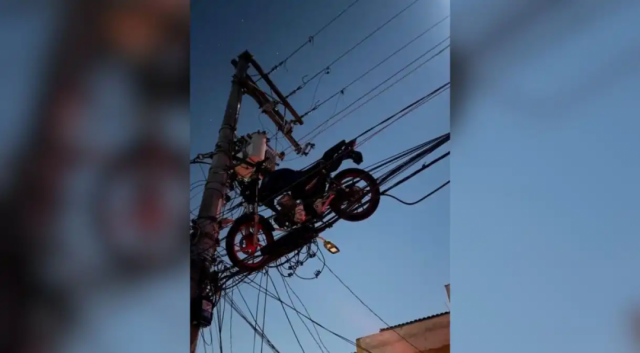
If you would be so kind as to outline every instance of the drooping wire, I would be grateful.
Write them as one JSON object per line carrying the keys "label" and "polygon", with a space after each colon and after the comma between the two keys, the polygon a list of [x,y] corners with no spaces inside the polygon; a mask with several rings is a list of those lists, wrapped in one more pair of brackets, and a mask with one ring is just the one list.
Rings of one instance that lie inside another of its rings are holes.
{"label": "drooping wire", "polygon": [[397,201],[405,205],[410,206],[414,206],[430,197],[445,187],[450,184],[450,181],[447,181],[441,185],[437,188],[432,191],[421,198],[413,202],[407,202],[402,200],[395,196],[388,194],[382,194],[382,196],[386,196],[396,200]]}
{"label": "drooping wire", "polygon": [[337,96],[343,95],[346,90],[354,84],[372,72],[390,59],[395,56],[410,45],[425,35],[438,25],[443,22],[451,16],[446,16],[435,24],[425,30],[398,49],[382,60],[358,77],[353,80],[348,84],[321,102],[316,104],[306,112],[300,115],[300,119],[305,117],[325,104]]}
{"label": "drooping wire", "polygon": [[[256,326],[259,327],[258,324],[259,311],[260,299],[260,295],[258,295],[257,298],[256,309],[256,313],[255,318]],[[253,352],[255,353],[256,347],[256,340],[258,332],[256,331],[254,331],[253,348]],[[264,278],[264,276],[261,276],[260,278],[260,282],[259,286],[262,287],[262,282]]]}
{"label": "drooping wire", "polygon": [[[302,44],[284,59],[273,67],[266,75],[269,75],[281,67],[285,65],[287,61],[295,55],[302,49],[309,44],[313,44],[315,37],[321,33],[338,19],[351,8],[361,0],[355,0],[349,5],[339,13],[321,28],[312,35]],[[263,79],[261,78],[256,81],[256,83]]]}
{"label": "drooping wire", "polygon": [[389,192],[393,189],[401,185],[414,177],[420,173],[426,170],[442,160],[450,155],[449,151],[430,162],[425,164],[420,168],[410,174],[406,176],[389,187],[380,193],[385,194]]}
{"label": "drooping wire", "polygon": [[208,346],[212,346],[213,342],[213,338],[211,334],[211,330],[209,330],[209,335],[210,337],[208,343],[206,339],[205,340],[204,330],[201,330],[200,334],[201,340],[202,340],[206,351],[206,347]]}
{"label": "drooping wire", "polygon": [[[357,300],[375,316],[383,323],[388,327],[392,326],[383,319],[374,311],[358,296],[355,293],[336,273],[327,265],[326,266],[327,270],[353,295]],[[402,335],[394,329],[393,331],[402,339],[415,349],[419,353],[422,351],[413,344]]]}
{"label": "drooping wire", "polygon": [[[266,314],[267,302],[267,298],[265,294],[264,298],[263,311],[262,321],[262,325],[261,329],[264,333],[266,329]],[[260,353],[263,353],[264,344],[264,337],[261,342],[261,346]],[[270,279],[268,271],[264,271],[268,279],[269,277]]]}
{"label": "drooping wire", "polygon": [[385,27],[394,20],[414,5],[421,0],[414,0],[414,1],[397,13],[392,17],[384,23],[371,32],[365,37],[357,43],[335,59],[321,70],[308,79],[303,78],[303,84],[299,86],[287,95],[286,96],[287,99],[302,89],[310,82],[346,56],[370,38],[376,33]]}
{"label": "drooping wire", "polygon": [[[318,106],[318,103],[313,103],[315,102],[315,98],[317,94],[319,88],[322,81],[322,78],[330,73],[330,70],[328,69],[321,74],[316,85],[311,101],[311,105],[309,109],[311,109],[315,106]],[[302,118],[303,116],[299,117]]]}
{"label": "drooping wire", "polygon": [[[233,329],[232,331],[233,325],[233,316],[234,310],[230,306],[229,330],[229,335],[230,349],[230,353],[233,353],[233,333],[232,335]],[[232,289],[230,294],[232,298],[233,297],[234,291],[234,289]]]}
{"label": "drooping wire", "polygon": [[218,330],[219,346],[220,352],[223,352],[223,340],[222,336],[224,317],[226,306],[226,302],[227,301],[223,302],[222,309],[220,309],[220,305],[216,306],[217,311],[218,321]]}
{"label": "drooping wire", "polygon": [[228,302],[231,308],[236,311],[236,312],[253,330],[259,334],[264,341],[267,346],[275,353],[280,353],[273,343],[269,340],[265,333],[257,326],[252,323],[242,311],[235,302],[232,297],[228,296],[227,293],[223,294],[224,300]]}
{"label": "drooping wire", "polygon": [[[449,141],[449,133],[443,135],[431,144],[427,146],[422,150],[418,152],[414,155],[385,173],[381,176],[377,178],[378,182],[381,187],[386,184],[406,170],[435,151],[436,150]],[[387,189],[381,192],[390,191],[390,189]]]}

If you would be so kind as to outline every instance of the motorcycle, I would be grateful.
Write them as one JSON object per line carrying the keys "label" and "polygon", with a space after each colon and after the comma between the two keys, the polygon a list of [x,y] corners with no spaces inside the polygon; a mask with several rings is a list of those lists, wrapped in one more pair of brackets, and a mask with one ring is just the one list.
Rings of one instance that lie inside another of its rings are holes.
{"label": "motorcycle", "polygon": [[[319,234],[322,230],[319,226],[329,210],[340,219],[351,222],[358,222],[367,219],[377,210],[380,200],[380,189],[376,179],[369,172],[356,168],[349,168],[337,172],[344,161],[349,159],[359,165],[363,162],[362,154],[355,150],[356,140],[350,142],[342,141],[325,152],[321,159],[309,167],[301,170],[281,169],[264,173],[258,164],[249,182],[239,184],[240,193],[245,201],[246,212],[234,221],[227,233],[225,246],[228,258],[238,269],[245,271],[254,271],[263,267],[274,260],[274,255],[260,251],[275,241],[273,233],[277,230],[292,234],[303,229]],[[273,217],[267,218],[259,213],[259,206],[265,206],[274,213]],[[364,185],[358,186],[359,181]]]}

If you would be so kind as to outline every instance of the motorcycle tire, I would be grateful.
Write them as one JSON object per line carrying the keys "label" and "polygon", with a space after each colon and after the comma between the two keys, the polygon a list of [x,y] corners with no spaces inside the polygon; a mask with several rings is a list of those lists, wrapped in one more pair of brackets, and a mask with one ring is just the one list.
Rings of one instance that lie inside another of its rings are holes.
{"label": "motorcycle tire", "polygon": [[351,222],[357,222],[365,220],[375,213],[380,203],[380,188],[376,179],[369,173],[361,169],[355,168],[350,168],[341,171],[334,176],[333,180],[340,185],[343,180],[348,178],[359,179],[367,183],[371,198],[365,209],[356,213],[343,209],[342,206],[343,201],[341,198],[337,197],[332,200],[329,205],[332,211],[341,219]]}
{"label": "motorcycle tire", "polygon": [[[252,272],[264,268],[270,261],[269,257],[264,256],[258,261],[253,263],[245,261],[238,256],[235,247],[237,237],[242,235],[240,231],[244,227],[253,223],[253,215],[249,215],[247,214],[235,220],[231,227],[228,230],[225,241],[225,248],[229,259],[235,267],[244,272]],[[266,218],[259,216],[259,226],[260,230],[264,235],[266,242],[264,245],[274,242],[273,227]]]}

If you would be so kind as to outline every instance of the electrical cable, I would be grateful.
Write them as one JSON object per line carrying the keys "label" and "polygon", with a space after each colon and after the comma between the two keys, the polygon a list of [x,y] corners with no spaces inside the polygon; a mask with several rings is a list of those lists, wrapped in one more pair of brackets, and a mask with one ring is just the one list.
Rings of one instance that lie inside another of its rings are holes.
{"label": "electrical cable", "polygon": [[256,314],[255,318],[244,296],[240,290],[238,288],[238,293],[240,294],[241,298],[243,301],[248,310],[250,315],[254,322],[256,327],[258,327],[258,319]]}
{"label": "electrical cable", "polygon": [[324,68],[316,73],[311,78],[306,80],[305,80],[303,76],[303,84],[299,86],[291,92],[284,97],[287,99],[302,89],[310,82],[316,78],[321,74],[327,70],[332,66],[342,59],[363,43],[370,38],[376,33],[385,27],[403,13],[414,5],[421,0],[414,0],[414,1],[397,13],[392,17],[384,23],[371,32],[364,38],[338,57]]}
{"label": "electrical cable", "polygon": [[[297,342],[302,352],[303,353],[305,353],[305,351],[292,324],[288,314],[284,306],[284,302],[281,298],[273,280],[270,276],[267,276],[267,279],[270,280],[276,294],[281,305],[286,318]],[[268,286],[267,284],[267,288],[268,290]]]}
{"label": "electrical cable", "polygon": [[236,312],[254,331],[258,333],[265,342],[268,347],[275,353],[280,353],[279,351],[259,327],[255,326],[238,307],[234,300],[225,293],[223,295],[225,301],[229,302],[231,308],[236,311]]}
{"label": "electrical cable", "polygon": [[[258,324],[259,310],[260,300],[260,296],[259,294],[257,298],[256,311],[256,317],[255,315],[256,326],[259,327]],[[253,353],[255,353],[256,347],[256,342],[257,332],[254,332],[253,345]],[[260,282],[259,286],[262,287],[262,282],[264,278],[264,276],[262,277],[260,277]]]}
{"label": "electrical cable", "polygon": [[[266,294],[264,298],[263,313],[263,318],[261,330],[264,332],[265,332],[266,328],[266,313],[267,303],[267,299]],[[261,346],[260,353],[263,353],[264,343],[264,337],[261,342]],[[267,278],[270,278],[269,275],[268,271],[265,271]]]}
{"label": "electrical cable", "polygon": [[450,181],[447,181],[437,188],[423,197],[413,202],[407,202],[402,200],[395,196],[388,194],[382,194],[382,196],[386,196],[396,200],[397,201],[405,205],[409,206],[413,206],[425,200],[445,187],[450,184]]}
{"label": "electrical cable", "polygon": [[[407,113],[396,117],[391,117],[386,119],[375,125],[371,128],[359,135],[357,138],[359,138],[370,132],[375,128],[380,126],[394,118],[396,119],[392,121],[387,125],[383,127],[379,130],[365,139],[360,141],[359,145],[361,145],[375,136],[379,133],[387,128],[399,120],[403,117],[407,115]],[[416,108],[428,102],[432,99],[436,97],[443,92],[450,88],[450,82],[448,82],[443,85],[439,87],[427,95],[420,101],[416,107],[411,107],[413,108],[412,112]]]}
{"label": "electrical cable", "polygon": [[[323,348],[318,341],[300,315],[296,313],[296,314],[302,323],[305,327],[312,338],[322,353],[326,353],[325,352]],[[283,281],[283,285],[285,289],[287,295],[292,306],[295,307],[295,304],[294,304],[286,282],[285,278],[281,276],[281,280]]]}
{"label": "electrical cable", "polygon": [[450,152],[447,152],[434,160],[426,164],[425,164],[420,168],[402,179],[386,189],[380,192],[383,194],[387,193],[393,189],[407,181],[442,160],[450,155]]}
{"label": "electrical cable", "polygon": [[224,316],[226,305],[226,301],[222,304],[222,309],[220,309],[220,305],[216,306],[218,317],[218,328],[219,348],[221,353],[223,352],[222,332],[223,328]]}
{"label": "electrical cable", "polygon": [[[348,291],[365,307],[383,323],[388,327],[392,326],[383,319],[374,311],[358,296],[353,291],[349,286],[345,284],[343,280],[327,265],[325,266],[329,271]],[[411,346],[416,349],[417,353],[421,353],[421,350],[413,344],[402,335],[394,329],[392,331],[394,332]]]}
{"label": "electrical cable", "polygon": [[[286,280],[283,279],[286,287],[290,288],[289,289],[294,295],[302,306],[306,314],[310,317],[312,317],[311,316],[305,304],[304,303]],[[322,346],[323,346],[327,353],[329,353],[329,349],[326,346],[322,340],[321,336],[315,324],[312,323],[315,331],[318,337],[318,339]]]}
{"label": "electrical cable", "polygon": [[[230,349],[230,353],[233,353],[233,337],[232,332],[233,324],[233,313],[234,311],[231,307],[230,311],[229,328],[229,335]],[[233,297],[234,291],[234,289],[232,289],[231,292],[231,297]]]}
{"label": "electrical cable", "polygon": [[[286,64],[287,61],[296,54],[307,45],[313,43],[316,37],[332,24],[353,6],[361,0],[355,0],[349,5],[339,13],[321,28],[308,38],[308,40],[306,41],[284,59],[279,63],[274,66],[270,71],[266,73],[267,76]],[[256,81],[256,83],[259,82],[261,78]]]}
{"label": "electrical cable", "polygon": [[[392,125],[427,103],[432,99],[439,95],[443,91],[436,93],[436,95],[428,97],[425,101],[419,102],[421,103],[412,108],[408,111],[398,116],[393,120],[386,125],[382,127],[377,131],[365,138],[359,141],[356,147],[360,148],[363,145],[377,135]],[[448,88],[444,89],[448,91]]]}
{"label": "electrical cable", "polygon": [[347,88],[351,87],[354,84],[369,74],[393,57],[413,43],[425,35],[438,25],[443,22],[451,16],[446,16],[435,24],[425,30],[388,56],[379,62],[364,73],[336,92],[321,102],[317,104],[310,109],[306,112],[300,115],[301,120],[302,119],[312,112],[316,110],[325,104],[332,99],[339,95],[343,95]]}
{"label": "electrical cable", "polygon": [[421,160],[443,145],[448,142],[449,138],[449,134],[448,133],[441,136],[435,141],[427,146],[422,150],[418,152],[404,162],[399,164],[395,167],[384,174],[378,178],[378,182],[380,187],[384,185],[389,182],[389,181]]}
{"label": "electrical cable", "polygon": [[431,144],[442,137],[440,136],[430,140],[408,149],[397,154],[386,158],[371,165],[365,168],[364,169],[370,173],[374,173],[389,165],[394,162],[414,153],[419,150],[424,148]]}
{"label": "electrical cable", "polygon": [[[361,346],[356,342],[352,341],[349,339],[327,328],[323,325],[312,319],[308,316],[302,313],[277,297],[273,294],[267,291],[262,291],[267,295],[273,299],[274,299],[295,312],[299,313],[303,317],[311,322],[318,327],[319,327],[335,336],[352,345],[363,350],[368,353],[372,353],[371,351]],[[261,288],[256,288],[253,284],[256,282],[250,281],[245,284],[257,290],[262,292]]]}
{"label": "electrical cable", "polygon": [[[451,46],[448,45],[437,53],[427,59],[398,79],[350,111],[328,126],[321,130],[304,142],[305,143],[312,141],[325,131],[352,114],[402,81],[436,57],[442,54],[442,53]],[[444,42],[444,41],[435,46],[412,61],[379,84],[377,85],[344,108],[337,113],[334,114],[328,118],[320,125],[299,139],[301,140],[315,132],[322,126],[335,118],[344,112],[389,81],[433,50],[440,44]]]}

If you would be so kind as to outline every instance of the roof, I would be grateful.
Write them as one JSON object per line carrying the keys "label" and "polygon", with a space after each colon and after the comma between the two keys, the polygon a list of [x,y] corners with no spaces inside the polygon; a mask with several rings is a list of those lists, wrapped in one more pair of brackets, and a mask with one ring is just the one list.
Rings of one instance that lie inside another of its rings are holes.
{"label": "roof", "polygon": [[418,319],[388,327],[380,329],[380,333],[381,332],[397,328],[403,326],[419,322],[424,321],[435,318],[450,314],[450,312],[449,311],[441,313],[437,314],[436,314],[426,317]]}

